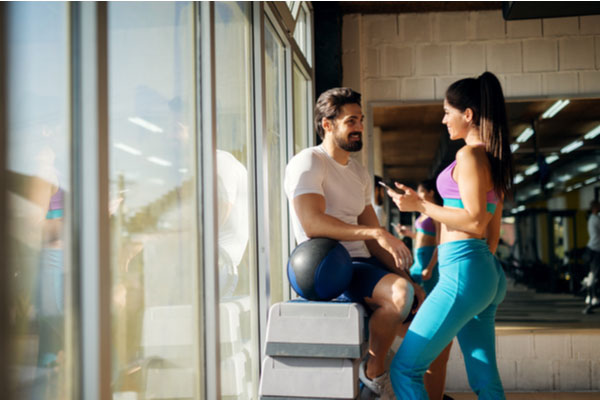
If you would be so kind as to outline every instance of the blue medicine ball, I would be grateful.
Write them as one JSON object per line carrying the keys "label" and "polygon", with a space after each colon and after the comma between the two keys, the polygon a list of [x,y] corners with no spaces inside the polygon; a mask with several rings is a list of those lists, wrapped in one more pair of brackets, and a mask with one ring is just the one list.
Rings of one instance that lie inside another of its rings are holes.
{"label": "blue medicine ball", "polygon": [[352,278],[352,263],[350,255],[343,245],[336,240],[325,238],[313,238],[302,243],[295,249],[290,256],[287,268],[288,279],[294,290],[304,299],[321,301],[330,300],[337,297],[347,290]]}

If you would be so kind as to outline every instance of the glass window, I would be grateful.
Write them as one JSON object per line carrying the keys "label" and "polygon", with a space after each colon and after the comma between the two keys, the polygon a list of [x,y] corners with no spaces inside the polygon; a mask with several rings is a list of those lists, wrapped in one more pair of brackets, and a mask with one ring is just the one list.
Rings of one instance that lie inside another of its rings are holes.
{"label": "glass window", "polygon": [[293,73],[294,85],[294,154],[298,153],[303,149],[307,148],[309,144],[309,137],[311,120],[309,110],[309,98],[310,82],[303,74],[297,65],[294,65]]}
{"label": "glass window", "polygon": [[204,389],[197,387],[202,380],[196,367],[201,364],[197,358],[203,333],[197,331],[199,311],[197,307],[199,262],[198,197],[197,179],[195,46],[194,5],[186,2],[160,3],[114,2],[108,4],[109,116],[109,185],[112,293],[112,319],[113,399],[181,398],[199,399]]}
{"label": "glass window", "polygon": [[311,56],[312,51],[311,40],[311,23],[310,14],[308,10],[305,5],[301,5],[298,14],[294,30],[294,38],[298,46],[302,52],[306,59],[310,65],[312,61]]}
{"label": "glass window", "polygon": [[217,148],[216,152],[218,213],[218,261],[220,320],[221,396],[225,399],[252,399],[258,391],[259,361],[258,346],[257,270],[256,257],[253,253],[255,229],[251,222],[250,213],[253,193],[252,180],[253,127],[252,46],[251,3],[237,2],[216,2],[215,8],[216,105],[217,117]]}
{"label": "glass window", "polygon": [[287,208],[283,186],[283,173],[287,161],[286,156],[286,96],[285,46],[269,21],[265,22],[265,81],[266,91],[265,95],[266,117],[265,149],[267,153],[267,172],[269,231],[270,290],[271,304],[284,300],[287,286],[287,279],[285,273],[285,265],[289,254],[287,246]]}
{"label": "glass window", "polygon": [[7,27],[7,162],[8,202],[7,223],[9,227],[8,258],[10,297],[11,382],[16,398],[54,399],[71,398],[70,385],[74,363],[78,358],[69,339],[74,337],[73,324],[72,291],[67,283],[71,281],[73,267],[70,262],[72,243],[68,228],[72,214],[70,181],[71,177],[69,105],[69,59],[68,12],[66,3],[11,3],[5,7]]}

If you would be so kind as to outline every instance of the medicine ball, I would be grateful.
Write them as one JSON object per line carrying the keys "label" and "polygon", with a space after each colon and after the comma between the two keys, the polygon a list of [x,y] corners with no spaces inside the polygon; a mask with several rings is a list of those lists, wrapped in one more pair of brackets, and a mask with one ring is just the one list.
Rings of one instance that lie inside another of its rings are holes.
{"label": "medicine ball", "polygon": [[336,240],[325,238],[314,238],[301,243],[291,254],[287,267],[288,279],[293,288],[300,296],[309,300],[330,300],[342,294],[348,287],[352,278],[352,263],[350,255],[343,245]]}

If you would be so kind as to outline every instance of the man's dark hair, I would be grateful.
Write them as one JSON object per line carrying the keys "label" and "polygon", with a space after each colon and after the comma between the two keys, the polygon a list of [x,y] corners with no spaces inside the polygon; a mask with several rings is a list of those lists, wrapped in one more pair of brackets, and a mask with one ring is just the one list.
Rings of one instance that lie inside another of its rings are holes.
{"label": "man's dark hair", "polygon": [[341,107],[347,104],[356,104],[361,105],[361,94],[347,87],[339,87],[330,89],[322,93],[319,97],[315,106],[314,115],[315,129],[321,139],[324,139],[325,132],[322,125],[322,120],[324,117],[333,121],[339,114]]}

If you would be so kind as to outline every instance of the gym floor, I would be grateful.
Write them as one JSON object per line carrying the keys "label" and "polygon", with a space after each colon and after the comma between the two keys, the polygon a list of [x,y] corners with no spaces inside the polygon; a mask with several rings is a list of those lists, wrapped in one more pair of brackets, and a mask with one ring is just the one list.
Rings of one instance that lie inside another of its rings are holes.
{"label": "gym floor", "polygon": [[[533,393],[507,393],[506,396],[507,400],[600,400],[600,393],[585,392],[571,393],[540,392],[539,392]],[[455,400],[476,400],[477,396],[473,393],[447,393]]]}

